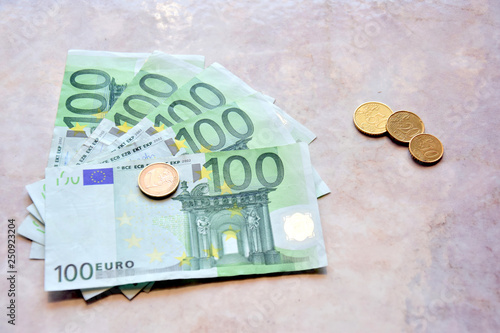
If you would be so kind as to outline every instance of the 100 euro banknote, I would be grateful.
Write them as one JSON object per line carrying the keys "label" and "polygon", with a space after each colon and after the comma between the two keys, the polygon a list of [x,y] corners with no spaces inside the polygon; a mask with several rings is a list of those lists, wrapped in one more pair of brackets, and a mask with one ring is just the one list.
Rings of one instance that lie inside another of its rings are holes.
{"label": "100 euro banknote", "polygon": [[[66,66],[62,84],[48,164],[49,167],[68,164],[72,157],[110,110],[126,89],[149,55],[149,53],[128,53],[97,51],[70,50],[67,55]],[[174,56],[170,58],[173,63],[181,68],[199,68],[200,71],[204,66],[204,57],[192,55]]]}
{"label": "100 euro banknote", "polygon": [[[186,155],[162,159],[177,168],[181,182],[176,192],[169,198],[162,200],[152,200],[141,192],[137,184],[138,174],[150,161],[131,161],[107,165],[86,165],[46,169],[46,240],[45,289],[49,291],[82,288],[92,288],[171,279],[200,278],[303,270],[327,266],[327,262],[316,197],[308,148],[306,144],[300,143],[280,147]],[[153,182],[162,182],[162,175],[151,175]]]}
{"label": "100 euro banknote", "polygon": [[279,108],[268,102],[262,94],[255,94],[246,97],[236,102],[216,108],[164,129],[158,131],[151,127],[148,131],[151,135],[146,135],[130,144],[118,147],[110,153],[97,158],[92,162],[107,163],[123,159],[129,160],[154,158],[196,153],[211,152],[222,150],[236,150],[271,147],[296,143],[291,134],[274,111]]}
{"label": "100 euro banknote", "polygon": [[[138,84],[136,88],[127,92],[134,91],[135,99],[142,102],[135,102],[134,108],[120,108],[120,100],[75,155],[69,164],[79,164],[86,163],[97,157],[101,153],[110,149],[116,141],[131,143],[134,140],[138,139],[144,132],[142,128],[137,126],[139,122],[151,113],[161,113],[157,128],[168,126],[204,112],[256,93],[256,91],[250,87],[246,83],[219,64],[213,64],[195,76],[191,76],[189,81],[174,90],[169,86],[168,94],[161,92],[167,88],[144,89],[148,86]],[[136,81],[142,82],[141,76],[156,75],[147,80],[152,82],[166,80],[163,77],[164,65],[160,64],[161,56],[153,55],[148,60],[131,84]],[[160,102],[153,103],[151,95],[161,93],[164,97]],[[165,112],[157,111],[166,109]]]}

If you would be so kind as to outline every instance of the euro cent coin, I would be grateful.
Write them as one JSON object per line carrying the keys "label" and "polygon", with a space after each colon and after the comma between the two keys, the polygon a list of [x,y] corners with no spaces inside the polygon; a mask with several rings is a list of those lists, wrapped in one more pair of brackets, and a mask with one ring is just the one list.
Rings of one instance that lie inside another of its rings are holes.
{"label": "euro cent coin", "polygon": [[386,131],[386,124],[389,117],[393,112],[388,106],[382,103],[378,102],[368,102],[361,105],[355,110],[354,117],[354,123],[357,129],[361,132],[367,135],[376,136],[383,135]]}
{"label": "euro cent coin", "polygon": [[420,118],[415,114],[411,112],[407,111],[396,111],[388,118],[386,128],[387,126],[387,131],[391,138],[399,143],[408,144],[413,137],[424,132],[425,128],[424,124]]}
{"label": "euro cent coin", "polygon": [[143,193],[149,196],[157,198],[165,197],[174,192],[177,188],[179,184],[179,176],[177,170],[169,164],[165,163],[153,163],[144,168],[140,173],[138,179],[138,183],[139,187]]}
{"label": "euro cent coin", "polygon": [[444,150],[443,146],[439,139],[432,135],[424,133],[425,134],[418,134],[412,138],[409,144],[409,149],[410,153],[415,160],[424,164],[434,164],[438,162],[443,156]]}

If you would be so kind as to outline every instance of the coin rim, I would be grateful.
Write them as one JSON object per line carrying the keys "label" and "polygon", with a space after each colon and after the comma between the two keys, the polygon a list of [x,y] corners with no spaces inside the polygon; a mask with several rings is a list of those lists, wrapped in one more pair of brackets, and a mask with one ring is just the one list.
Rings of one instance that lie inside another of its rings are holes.
{"label": "coin rim", "polygon": [[411,140],[405,141],[401,140],[393,136],[390,132],[388,128],[389,121],[390,117],[391,117],[399,112],[406,112],[412,114],[418,118],[422,125],[422,132],[417,134],[417,135],[424,134],[425,132],[425,125],[421,118],[416,114],[413,112],[405,110],[399,110],[397,111],[396,111],[391,115],[389,117],[386,124],[386,130],[391,139],[392,139],[399,143],[405,144],[409,144],[409,143],[416,135],[411,138],[409,139]]}
{"label": "coin rim", "polygon": [[391,115],[388,116],[390,117],[394,112],[389,106],[384,103],[376,101],[370,101],[368,102],[363,103],[356,108],[354,113],[353,116],[353,121],[355,125],[356,128],[361,132],[366,135],[371,136],[377,137],[382,136],[387,132],[387,127],[385,127],[385,129],[383,132],[374,134],[366,131],[360,128],[360,127],[356,122],[356,111],[361,107],[366,104],[375,103],[380,104],[386,107],[391,111]]}
{"label": "coin rim", "polygon": [[[444,154],[444,147],[441,141],[435,136],[431,134],[427,133],[420,133],[422,134],[418,134],[411,139],[409,145],[409,151],[412,157],[413,158],[417,161],[423,164],[434,164],[440,161]],[[424,135],[430,136],[436,139],[439,143],[441,147],[441,152],[438,158],[434,160],[430,161],[423,161],[415,156],[415,155],[412,151],[411,143],[416,137]]]}
{"label": "coin rim", "polygon": [[[140,189],[144,194],[150,197],[158,198],[162,198],[167,196],[175,192],[178,187],[180,183],[180,179],[178,170],[175,167],[168,163],[162,162],[157,162],[148,165],[144,168],[141,171],[138,176],[137,182]],[[170,167],[174,170],[176,174],[178,179],[177,185],[173,188],[174,189],[166,194],[157,195],[159,194],[152,194],[148,193],[145,189],[142,188],[140,180],[141,174],[147,169],[154,165],[166,165]]]}

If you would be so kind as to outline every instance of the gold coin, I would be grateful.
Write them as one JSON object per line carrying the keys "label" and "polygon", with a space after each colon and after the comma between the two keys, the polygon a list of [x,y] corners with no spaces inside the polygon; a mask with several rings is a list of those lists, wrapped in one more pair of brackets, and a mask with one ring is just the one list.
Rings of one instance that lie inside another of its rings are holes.
{"label": "gold coin", "polygon": [[354,117],[354,123],[357,129],[366,135],[377,136],[384,134],[386,131],[386,125],[388,117],[392,114],[392,110],[386,105],[382,103],[378,102],[368,102],[361,105],[355,110]]}
{"label": "gold coin", "polygon": [[177,170],[169,164],[165,163],[154,163],[149,165],[140,172],[138,179],[138,185],[142,192],[151,197],[159,198],[167,196],[175,191],[179,184],[179,176]]}
{"label": "gold coin", "polygon": [[387,121],[387,131],[391,138],[400,143],[408,144],[412,138],[416,135],[423,133],[425,128],[424,124],[420,118],[415,114],[411,112],[407,111],[397,111],[390,116]]}
{"label": "gold coin", "polygon": [[442,158],[444,151],[443,146],[439,139],[432,135],[428,134],[418,134],[412,138],[409,144],[409,151],[413,158],[420,162],[424,164],[433,164],[438,162]]}

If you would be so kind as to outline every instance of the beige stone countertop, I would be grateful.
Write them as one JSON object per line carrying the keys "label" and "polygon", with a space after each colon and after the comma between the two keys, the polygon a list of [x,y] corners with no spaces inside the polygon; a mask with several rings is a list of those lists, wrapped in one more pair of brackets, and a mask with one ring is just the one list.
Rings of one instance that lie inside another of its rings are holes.
{"label": "beige stone countertop", "polygon": [[[308,1],[129,1],[9,0],[0,2],[2,121],[1,166],[0,291],[0,331],[7,332],[382,332],[500,332],[500,204],[500,155],[498,150],[500,131],[500,4],[494,0]],[[173,54],[200,54],[206,56],[206,64],[219,62],[256,89],[276,98],[276,104],[316,133],[317,138],[310,146],[313,163],[333,192],[318,200],[329,264],[325,270],[257,277],[157,283],[149,293],[142,293],[130,301],[115,290],[86,303],[78,291],[47,293],[43,287],[43,260],[28,260],[31,242],[19,235],[16,244],[16,326],[8,325],[7,219],[20,223],[27,214],[26,208],[31,202],[24,186],[44,177],[68,49],[144,52],[158,50]],[[353,124],[353,111],[362,103],[374,100],[385,103],[395,110],[409,110],[421,116],[427,131],[441,139],[445,149],[444,157],[436,166],[426,167],[414,163],[406,147],[394,144],[388,137],[372,138],[359,133]]]}

